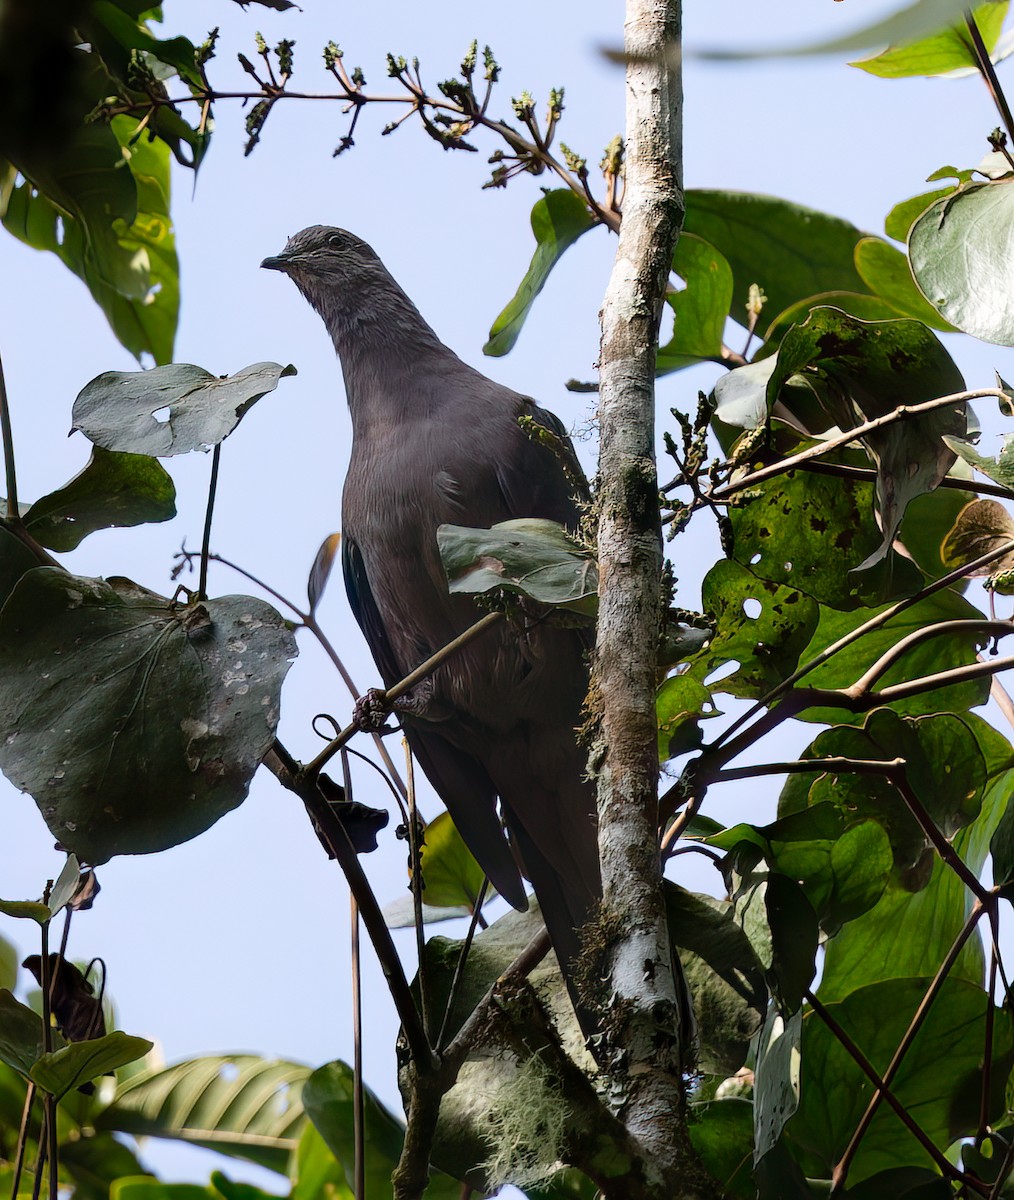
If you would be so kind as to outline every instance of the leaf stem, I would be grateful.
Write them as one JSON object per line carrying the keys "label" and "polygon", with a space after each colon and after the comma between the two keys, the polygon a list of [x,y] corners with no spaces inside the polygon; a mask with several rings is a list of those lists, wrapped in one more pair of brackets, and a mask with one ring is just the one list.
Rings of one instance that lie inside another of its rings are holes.
{"label": "leaf stem", "polygon": [[965,22],[971,38],[977,65],[1009,137],[1014,142],[1014,121],[1004,93],[997,76],[988,51],[974,17],[973,10],[969,6],[965,11]]}
{"label": "leaf stem", "polygon": [[219,474],[221,447],[221,442],[214,445],[209,485],[208,499],[201,552],[199,581],[197,595],[199,600],[207,599],[207,583],[212,521]]}

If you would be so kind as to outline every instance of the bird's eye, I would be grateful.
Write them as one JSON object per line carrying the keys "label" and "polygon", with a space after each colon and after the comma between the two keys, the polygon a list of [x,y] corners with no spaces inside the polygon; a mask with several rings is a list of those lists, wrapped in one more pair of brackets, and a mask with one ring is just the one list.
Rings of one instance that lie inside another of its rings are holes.
{"label": "bird's eye", "polygon": [[328,236],[327,243],[330,248],[339,251],[347,250],[349,246],[347,239],[340,234],[333,234]]}

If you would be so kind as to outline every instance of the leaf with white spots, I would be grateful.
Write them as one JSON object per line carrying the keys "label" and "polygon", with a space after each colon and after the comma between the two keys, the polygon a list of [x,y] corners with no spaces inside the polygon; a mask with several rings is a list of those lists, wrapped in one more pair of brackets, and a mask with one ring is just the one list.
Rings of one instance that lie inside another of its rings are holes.
{"label": "leaf with white spots", "polygon": [[33,795],[54,837],[86,863],[102,863],[117,854],[158,851],[196,836],[245,799],[251,778],[275,736],[281,683],[296,652],[293,636],[280,615],[266,602],[241,595],[176,605],[126,579],[87,579],[45,566],[24,574],[0,613],[0,768],[16,787]]}

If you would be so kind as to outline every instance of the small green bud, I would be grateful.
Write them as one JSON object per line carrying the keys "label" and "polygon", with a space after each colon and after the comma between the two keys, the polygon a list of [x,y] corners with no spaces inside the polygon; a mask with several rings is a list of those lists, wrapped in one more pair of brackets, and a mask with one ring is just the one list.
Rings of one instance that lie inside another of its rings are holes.
{"label": "small green bud", "polygon": [[210,59],[214,57],[216,43],[219,36],[219,28],[215,27],[209,33],[206,39],[195,49],[195,64],[200,67],[206,64]]}
{"label": "small green bud", "polygon": [[266,41],[261,33],[258,30],[255,34],[255,43],[257,52],[263,55],[266,55],[268,51],[268,46]]}
{"label": "small green bud", "polygon": [[610,142],[605,149],[600,165],[604,173],[614,176],[619,176],[622,172],[624,153],[624,143],[621,136],[617,135]]}
{"label": "small green bud", "polygon": [[461,63],[461,70],[463,75],[467,78],[474,72],[476,66],[478,49],[477,40],[473,39]]}
{"label": "small green bud", "polygon": [[746,309],[749,316],[756,318],[760,316],[763,307],[767,300],[767,296],[758,284],[754,283],[749,285]]}
{"label": "small green bud", "polygon": [[560,149],[563,155],[566,166],[572,173],[579,176],[583,176],[587,174],[587,163],[586,159],[575,152],[568,146],[561,142]]}
{"label": "small green bud", "polygon": [[275,52],[278,58],[278,62],[280,73],[287,76],[292,74],[293,66],[293,51],[295,43],[294,40],[284,39],[275,47]]}
{"label": "small green bud", "polygon": [[520,119],[524,119],[532,113],[534,106],[534,99],[527,90],[522,92],[520,98],[512,98],[511,104],[516,116]]}
{"label": "small green bud", "polygon": [[354,86],[358,88],[364,87],[366,84],[366,79],[361,67],[356,66],[351,73],[351,80]]}
{"label": "small green bud", "polygon": [[343,53],[339,46],[333,40],[328,42],[323,51],[323,57],[325,65],[328,70],[333,70],[337,62],[343,58]]}
{"label": "small green bud", "polygon": [[487,82],[494,83],[499,79],[500,68],[494,56],[492,49],[486,44],[483,51],[484,61],[484,77]]}

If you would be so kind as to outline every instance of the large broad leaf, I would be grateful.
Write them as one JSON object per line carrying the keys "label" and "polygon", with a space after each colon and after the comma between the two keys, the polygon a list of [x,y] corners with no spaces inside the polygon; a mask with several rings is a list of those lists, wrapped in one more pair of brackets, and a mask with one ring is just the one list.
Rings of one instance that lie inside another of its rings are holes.
{"label": "large broad leaf", "polygon": [[176,515],[174,483],[165,469],[150,456],[105,450],[96,445],[85,468],[66,485],[36,501],[23,515],[26,528],[39,543],[55,551],[71,551],[89,534],[100,529],[135,526],[142,523],[167,521]]}
{"label": "large broad leaf", "polygon": [[723,336],[726,318],[733,303],[733,275],[729,264],[721,253],[705,241],[690,233],[683,233],[680,237],[674,254],[673,269],[685,282],[684,289],[667,293],[666,301],[674,313],[673,337],[657,351],[656,370],[659,376],[702,361],[722,361]]}
{"label": "large broad leaf", "polygon": [[[946,978],[892,1083],[892,1093],[941,1151],[979,1128],[986,1012],[991,1003],[982,988],[959,979]],[[803,1019],[801,1101],[788,1129],[791,1140],[802,1153],[802,1164],[808,1174],[830,1177],[870,1099],[874,1089],[839,1039],[814,1011]],[[859,989],[843,1000],[827,1004],[830,1016],[845,1030],[878,1072],[884,1072],[925,993],[928,979],[894,979]],[[859,1147],[848,1177],[857,1182],[884,1169],[909,1165],[930,1166],[931,1160],[887,1104],[882,1103]],[[1004,1084],[1014,1058],[1014,1038],[1010,1013],[994,1007],[991,1044],[990,1081],[986,1117],[1003,1112]]]}
{"label": "large broad leaf", "polygon": [[797,301],[822,293],[840,290],[862,292],[867,290],[854,265],[855,246],[864,235],[847,221],[770,196],[747,193],[700,190],[687,191],[684,233],[694,234],[718,250],[731,268],[734,282],[730,314],[739,324],[747,325],[746,305],[751,284],[759,285],[768,299],[758,328],[763,328],[769,315],[776,315]]}
{"label": "large broad leaf", "polygon": [[[942,860],[934,859],[929,883],[916,893],[898,884],[890,886],[877,906],[847,926],[827,946],[820,993],[825,1002],[841,998],[863,985],[887,979],[931,975],[936,971],[968,917],[974,899],[960,878]],[[1014,763],[1010,743],[974,713],[961,718],[976,736],[986,765],[987,777],[978,818],[955,835],[954,846],[974,875],[980,875],[995,831],[1011,794]],[[966,979],[981,986],[984,980],[983,949],[978,936],[968,938],[951,971],[952,977]]]}
{"label": "large broad leaf", "polygon": [[[884,78],[900,78],[916,76],[935,76],[978,65],[971,36],[963,21],[918,39],[891,46],[873,57],[849,64],[871,74]],[[1009,0],[990,0],[976,6],[971,12],[989,52],[996,46],[1009,5]]]}
{"label": "large broad leaf", "polygon": [[[0,992],[0,1061],[27,1077],[35,1064],[45,1053],[42,1021],[38,1014],[18,1001],[9,990],[3,988]],[[64,1041],[54,1030],[52,1044],[62,1048]]]}
{"label": "large broad leaf", "polygon": [[688,1131],[693,1146],[710,1175],[722,1185],[723,1193],[738,1200],[755,1200],[757,1189],[752,1176],[753,1126],[753,1106],[747,1100],[734,1098],[693,1105]]}
{"label": "large broad leaf", "polygon": [[55,568],[37,568],[23,577],[0,614],[0,766],[15,786],[33,795],[55,837],[85,861],[99,864],[115,854],[157,851],[197,835],[244,799],[253,774],[274,738],[281,682],[296,651],[294,639],[279,614],[263,601],[238,595],[176,606],[128,581],[77,578]]}
{"label": "large broad leaf", "polygon": [[[982,620],[982,613],[957,593],[943,590],[913,605],[851,643],[804,677],[804,684],[824,688],[846,688],[855,683],[884,654],[904,638],[933,624],[952,621]],[[876,690],[976,662],[978,635],[964,631],[956,633],[943,630],[939,636],[918,641],[876,681]],[[987,678],[951,685],[890,703],[896,712],[911,716],[944,711],[963,712],[986,702],[990,690]],[[836,612],[824,606],[812,641],[799,658],[803,665],[875,615],[869,611],[856,613]],[[845,709],[813,707],[799,714],[801,720],[825,723],[861,723],[865,716]]]}
{"label": "large broad leaf", "polygon": [[[354,1183],[353,1086],[353,1071],[346,1063],[336,1061],[319,1068],[310,1075],[303,1087],[303,1104],[307,1114],[337,1159],[343,1164],[349,1186]],[[365,1091],[365,1172],[367,1196],[381,1196],[390,1194],[392,1172],[398,1164],[404,1140],[404,1126],[381,1103],[367,1087]],[[462,1188],[459,1182],[439,1172],[431,1171],[426,1195],[434,1200],[459,1200]]]}
{"label": "large broad leaf", "polygon": [[[945,332],[953,332],[954,328],[928,303],[916,284],[906,255],[890,243],[880,238],[866,237],[856,245],[855,258],[857,269],[870,290],[890,305],[898,314],[915,319],[932,328]],[[864,319],[883,319],[860,313],[852,313]]]}
{"label": "large broad leaf", "polygon": [[171,1139],[205,1146],[223,1154],[250,1160],[284,1175],[306,1122],[299,1092],[312,1071],[305,1065],[247,1055],[226,1055],[197,1058],[170,1067],[147,1070],[131,1076],[118,1086],[113,1102],[95,1118],[96,1129]]}
{"label": "large broad leaf", "polygon": [[[1007,508],[997,500],[972,500],[962,508],[942,544],[941,553],[943,564],[949,569],[966,566],[983,555],[1014,542],[1014,519]],[[1005,556],[986,567],[977,569],[973,574],[984,575],[1010,569],[1014,564],[1014,552],[1008,552]]]}
{"label": "large broad leaf", "polygon": [[1014,178],[1009,177],[984,183],[971,184],[933,203],[913,225],[908,243],[913,275],[930,304],[952,325],[983,340],[1007,346],[1014,345],[1014,269],[1009,251],[1014,231]]}
{"label": "large broad leaf", "polygon": [[140,372],[106,372],[92,380],[77,396],[72,411],[73,429],[82,431],[92,442],[107,449],[156,456],[170,456],[215,446],[231,433],[247,410],[258,400],[276,388],[281,378],[296,374],[295,367],[269,362],[253,364],[230,376],[220,378],[195,365],[177,363]]}
{"label": "large broad leaf", "polygon": [[[922,323],[912,320],[865,322],[832,308],[817,308],[803,323],[788,330],[778,350],[778,365],[768,383],[768,405],[777,401],[783,383],[805,371],[817,375],[813,386],[832,423],[844,431],[893,411],[901,405],[913,405],[964,389],[962,376],[937,338]],[[895,422],[865,434],[861,441],[877,468],[877,510],[883,533],[879,546],[855,569],[865,569],[882,560],[888,553],[909,500],[936,487],[954,461],[954,453],[942,440],[945,435],[961,437],[968,427],[965,406],[957,402],[913,418]]]}
{"label": "large broad leaf", "polygon": [[540,518],[523,518],[500,523],[487,530],[442,524],[437,531],[437,542],[452,594],[480,594],[501,589],[525,596],[539,603],[591,615],[596,611],[598,579],[596,563],[587,551],[558,523]]}
{"label": "large broad leaf", "polygon": [[1014,492],[1014,434],[1006,434],[1003,438],[1001,452],[995,457],[983,454],[971,443],[958,438],[948,438],[947,442],[951,449],[964,461],[991,479]]}
{"label": "large broad leaf", "polygon": [[535,203],[531,215],[532,230],[537,244],[531,264],[516,294],[494,322],[483,353],[493,356],[503,356],[512,348],[537,296],[542,289],[552,269],[563,254],[577,239],[598,223],[583,199],[568,189],[558,189],[547,193]]}
{"label": "large broad leaf", "polygon": [[117,1031],[98,1038],[75,1042],[40,1057],[31,1068],[31,1079],[42,1088],[58,1097],[63,1096],[73,1088],[142,1058],[154,1047],[151,1041]]}
{"label": "large broad leaf", "polygon": [[795,1111],[799,1101],[800,1047],[802,1010],[786,1020],[773,1004],[757,1040],[754,1099],[754,1163],[758,1162],[772,1151],[781,1136],[785,1125]]}

